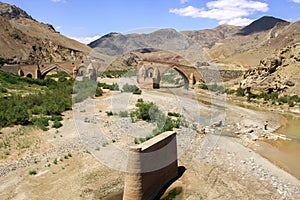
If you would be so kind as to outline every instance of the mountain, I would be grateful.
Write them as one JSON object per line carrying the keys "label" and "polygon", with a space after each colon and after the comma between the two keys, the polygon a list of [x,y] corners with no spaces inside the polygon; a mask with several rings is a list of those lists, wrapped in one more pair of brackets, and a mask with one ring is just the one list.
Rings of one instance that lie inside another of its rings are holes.
{"label": "mountain", "polygon": [[194,49],[199,49],[200,47],[196,41],[189,37],[181,33],[180,33],[173,29],[161,29],[154,32],[147,34],[129,34],[125,35],[118,33],[112,33],[108,34],[87,45],[94,49],[98,52],[104,54],[112,56],[116,56],[120,55],[141,49],[147,49],[152,51],[155,49],[168,51],[172,51]]}
{"label": "mountain", "polygon": [[253,33],[266,31],[272,29],[276,24],[281,23],[290,23],[286,21],[281,19],[270,16],[265,16],[260,18],[259,19],[254,21],[249,25],[241,29],[238,34],[241,35],[248,35]]}
{"label": "mountain", "polygon": [[[236,64],[241,66],[246,69],[252,67],[256,66],[261,60],[273,54],[277,50],[294,44],[300,41],[300,21],[291,23],[287,22],[280,22],[275,24],[272,28],[267,30],[244,35],[242,34],[236,34],[224,39],[219,40],[216,44],[207,50],[211,57],[213,59],[219,62],[227,64]],[[241,30],[245,30],[245,27],[241,29]],[[266,19],[265,17],[260,19]],[[252,25],[249,27],[254,27]],[[265,25],[266,27],[269,25]],[[252,23],[256,24],[255,22]]]}
{"label": "mountain", "polygon": [[66,37],[62,35],[54,29],[52,25],[38,22],[29,15],[23,10],[15,6],[0,2],[0,56],[10,63],[23,63],[32,64],[44,62],[58,62],[85,58],[91,50],[88,46]]}
{"label": "mountain", "polygon": [[284,20],[273,17],[265,16],[256,20],[246,27],[226,25],[222,25],[212,29],[183,31],[179,32],[173,29],[161,29],[149,34],[129,34],[125,35],[118,33],[110,33],[89,44],[96,52],[109,56],[119,56],[132,51],[137,51],[140,49],[147,49],[147,51],[159,50],[168,51],[178,54],[186,58],[193,64],[200,62],[213,62],[216,64],[229,65],[231,64],[239,66],[246,70],[252,66],[256,66],[259,61],[264,58],[271,55],[275,49],[278,49],[288,45],[299,39],[294,33],[299,29],[296,23],[290,23]]}
{"label": "mountain", "polygon": [[210,48],[216,44],[220,40],[228,38],[236,34],[240,31],[241,27],[237,26],[227,25],[221,25],[217,27],[212,29],[197,30],[191,31],[181,31],[181,33],[186,35],[196,41],[201,45],[204,47]]}
{"label": "mountain", "polygon": [[250,69],[245,73],[241,82],[241,88],[245,89],[254,94],[259,94],[263,92],[278,92],[286,94],[300,95],[300,70],[299,66],[300,60],[300,43],[295,43],[279,50],[278,50],[272,55],[261,60],[258,66]]}

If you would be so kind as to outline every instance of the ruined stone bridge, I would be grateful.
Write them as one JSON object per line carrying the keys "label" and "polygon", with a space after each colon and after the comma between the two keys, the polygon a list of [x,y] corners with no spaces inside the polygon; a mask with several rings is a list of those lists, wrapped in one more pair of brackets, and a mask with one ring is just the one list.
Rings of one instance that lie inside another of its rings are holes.
{"label": "ruined stone bridge", "polygon": [[40,65],[20,65],[18,69],[18,75],[22,77],[27,77],[39,79],[44,79],[49,72],[56,70],[60,70],[65,72],[71,76],[72,76],[74,67],[80,63],[66,62],[61,62],[59,63],[47,63]]}
{"label": "ruined stone bridge", "polygon": [[180,73],[185,80],[186,84],[193,85],[197,83],[198,82],[202,82],[203,80],[201,73],[198,71],[196,67],[179,64],[170,62],[152,61],[143,60],[138,63],[137,70],[137,80],[139,84],[143,87],[148,87],[159,88],[160,86],[161,77],[167,72],[171,69],[173,69]]}
{"label": "ruined stone bridge", "polygon": [[86,63],[82,61],[78,61],[76,62],[68,62],[46,63],[41,64],[25,65],[7,65],[1,66],[1,70],[9,72],[13,74],[18,75],[22,77],[26,77],[38,79],[44,79],[48,73],[50,73],[56,70],[64,71],[72,77],[74,77],[74,78],[79,76],[84,77],[90,79],[96,80],[97,76],[97,70],[99,66],[98,63],[86,62]]}

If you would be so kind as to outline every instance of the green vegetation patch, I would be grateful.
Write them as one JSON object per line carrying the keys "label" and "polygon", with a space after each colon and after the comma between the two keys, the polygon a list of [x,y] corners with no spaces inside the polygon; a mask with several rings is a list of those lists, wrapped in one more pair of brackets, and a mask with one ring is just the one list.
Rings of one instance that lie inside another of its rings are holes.
{"label": "green vegetation patch", "polygon": [[[27,125],[34,124],[46,131],[45,122],[41,122],[46,119],[37,119],[41,116],[50,116],[55,115],[60,116],[64,111],[72,109],[72,101],[71,97],[73,85],[73,80],[69,78],[69,80],[61,78],[56,81],[48,78],[44,80],[35,79],[19,77],[5,72],[0,71],[0,80],[1,86],[11,90],[14,90],[4,97],[0,98],[0,107],[4,109],[0,109],[0,128],[15,125]],[[19,91],[23,90],[26,85],[31,89],[26,93],[20,94]]]}
{"label": "green vegetation patch", "polygon": [[110,84],[112,85],[105,83],[98,83],[98,85],[96,86],[103,88],[103,89],[107,89],[115,91],[118,91],[119,89],[119,85],[116,83]]}
{"label": "green vegetation patch", "polygon": [[145,138],[135,138],[134,140],[135,144],[143,143],[144,142],[164,132],[173,130],[173,128],[179,128],[181,125],[186,126],[188,125],[186,120],[185,119],[181,114],[173,112],[166,115],[152,102],[144,102],[143,99],[138,99],[138,101],[136,104],[137,109],[134,111],[130,113],[130,118],[131,116],[132,121],[139,120],[141,120],[153,123],[157,126],[156,127],[153,131],[153,134],[148,136]]}
{"label": "green vegetation patch", "polygon": [[123,69],[125,70],[108,70],[103,72],[99,72],[98,76],[102,77],[103,78],[114,78],[127,77],[131,77],[136,75],[136,71],[133,69],[125,69],[127,70]]}
{"label": "green vegetation patch", "polygon": [[131,85],[127,83],[124,85],[123,84],[122,90],[123,92],[127,92],[140,95],[142,92],[140,88],[139,88],[135,85]]}

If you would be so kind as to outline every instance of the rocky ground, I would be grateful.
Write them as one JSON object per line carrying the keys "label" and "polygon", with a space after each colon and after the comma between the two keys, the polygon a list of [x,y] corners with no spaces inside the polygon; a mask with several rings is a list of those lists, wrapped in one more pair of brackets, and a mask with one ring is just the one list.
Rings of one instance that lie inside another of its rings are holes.
{"label": "rocky ground", "polygon": [[[74,105],[73,110],[65,113],[63,122],[64,126],[57,130],[52,128],[45,132],[29,128],[24,130],[24,137],[36,141],[22,148],[17,148],[17,140],[11,139],[11,147],[7,149],[8,153],[1,157],[0,174],[0,199],[115,199],[124,186],[124,170],[126,166],[126,150],[130,145],[134,145],[134,137],[141,137],[150,134],[154,127],[152,123],[140,122],[132,123],[130,117],[122,118],[118,116],[107,116],[106,111],[132,111],[138,98],[154,102],[164,111],[178,112],[183,114],[190,123],[189,127],[183,127],[177,130],[179,164],[187,169],[180,178],[171,187],[182,187],[181,199],[300,199],[300,181],[262,157],[246,146],[255,142],[246,130],[253,129],[258,133],[262,132],[263,122],[268,119],[271,132],[280,126],[281,117],[271,113],[250,110],[227,103],[225,96],[199,95],[193,90],[173,89],[163,89],[159,90],[143,90],[142,95],[133,95],[125,93],[107,91],[103,97],[87,100],[82,103]],[[2,129],[2,136],[16,135],[17,128]],[[242,135],[249,138],[246,140],[242,140],[236,135]],[[199,133],[205,129],[206,134]]]}

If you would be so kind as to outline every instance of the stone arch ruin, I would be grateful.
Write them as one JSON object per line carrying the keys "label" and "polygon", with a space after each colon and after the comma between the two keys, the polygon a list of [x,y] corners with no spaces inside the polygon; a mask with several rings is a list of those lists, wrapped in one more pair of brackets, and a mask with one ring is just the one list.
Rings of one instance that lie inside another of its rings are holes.
{"label": "stone arch ruin", "polygon": [[195,67],[176,64],[170,63],[160,62],[140,61],[137,67],[137,82],[142,86],[140,87],[148,88],[152,88],[156,89],[160,88],[160,84],[161,78],[169,69],[173,69],[177,71],[184,79],[187,84],[192,85],[202,81],[202,77],[200,73]]}

